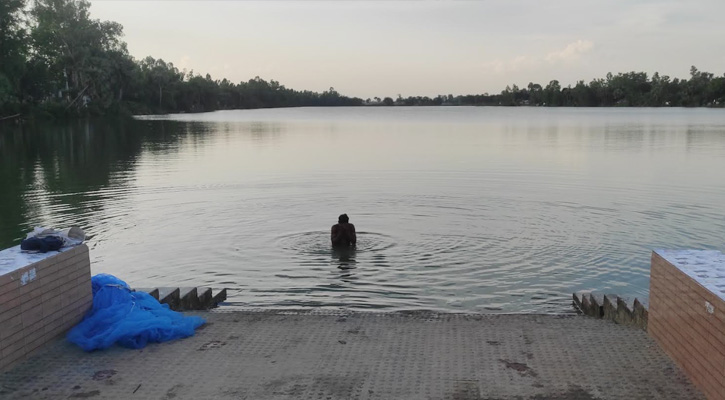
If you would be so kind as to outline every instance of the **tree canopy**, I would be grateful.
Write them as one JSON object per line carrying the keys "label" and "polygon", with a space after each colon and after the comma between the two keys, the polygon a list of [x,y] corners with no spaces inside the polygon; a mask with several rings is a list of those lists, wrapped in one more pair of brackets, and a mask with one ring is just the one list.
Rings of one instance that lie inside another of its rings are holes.
{"label": "tree canopy", "polygon": [[394,104],[409,105],[487,105],[518,106],[614,107],[619,106],[644,107],[725,107],[725,75],[716,77],[712,73],[702,72],[693,66],[690,71],[690,79],[672,79],[668,76],[661,76],[655,72],[650,79],[645,72],[631,72],[614,75],[610,73],[603,79],[594,79],[590,82],[579,81],[573,86],[562,87],[559,81],[553,80],[544,86],[531,82],[523,89],[514,84],[506,87],[500,94],[466,95],[462,96],[440,95],[434,98],[422,97],[399,98]]}
{"label": "tree canopy", "polygon": [[192,112],[227,109],[271,107],[361,105],[363,100],[340,95],[332,88],[321,93],[289,89],[274,80],[266,81],[257,77],[246,82],[234,83],[226,79],[216,80],[209,75],[204,76],[180,70],[170,63],[152,57],[136,60],[128,52],[126,43],[122,40],[123,27],[115,22],[92,19],[89,12],[90,4],[87,0],[35,0],[26,13],[27,0],[3,0],[0,4],[0,116],[22,112],[40,111],[54,115],[113,114],[121,112],[139,113]]}

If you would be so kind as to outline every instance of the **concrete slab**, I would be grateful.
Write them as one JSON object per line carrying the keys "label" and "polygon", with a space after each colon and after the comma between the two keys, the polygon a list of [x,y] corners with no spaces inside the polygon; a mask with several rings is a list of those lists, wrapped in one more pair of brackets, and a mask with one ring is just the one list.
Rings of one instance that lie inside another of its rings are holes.
{"label": "concrete slab", "polygon": [[55,342],[42,354],[24,362],[0,377],[0,397],[4,399],[105,398],[114,399],[144,398],[163,399],[457,399],[702,399],[701,395],[674,364],[643,331],[604,320],[575,315],[468,315],[419,312],[399,313],[353,313],[343,312],[257,311],[190,312],[207,318],[208,324],[193,337],[163,344],[153,344],[142,350],[116,348],[88,354],[62,340]]}

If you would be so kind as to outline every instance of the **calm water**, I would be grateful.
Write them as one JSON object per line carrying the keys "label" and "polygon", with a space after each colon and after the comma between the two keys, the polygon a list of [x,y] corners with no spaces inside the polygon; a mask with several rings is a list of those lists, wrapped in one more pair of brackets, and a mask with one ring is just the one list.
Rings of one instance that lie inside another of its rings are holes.
{"label": "calm water", "polygon": [[[34,225],[66,226],[77,223],[89,232],[93,273],[109,272],[135,285],[230,287],[233,305],[263,307],[346,307],[360,309],[425,309],[474,312],[569,312],[572,291],[594,289],[633,296],[647,295],[650,248],[725,249],[725,110],[683,109],[395,108],[331,108],[236,111],[156,117],[137,121],[100,121],[25,127],[0,126],[0,246],[11,246]],[[329,228],[344,211],[359,230],[359,246],[355,252],[339,253],[329,247]]]}

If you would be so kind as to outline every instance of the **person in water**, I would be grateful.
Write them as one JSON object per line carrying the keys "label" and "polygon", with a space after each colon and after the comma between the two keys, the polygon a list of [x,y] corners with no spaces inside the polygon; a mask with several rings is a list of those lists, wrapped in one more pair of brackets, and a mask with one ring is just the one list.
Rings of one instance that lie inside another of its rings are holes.
{"label": "person in water", "polygon": [[356,233],[354,225],[350,223],[347,214],[341,214],[338,219],[338,223],[332,226],[331,231],[331,242],[333,247],[354,247],[356,244]]}

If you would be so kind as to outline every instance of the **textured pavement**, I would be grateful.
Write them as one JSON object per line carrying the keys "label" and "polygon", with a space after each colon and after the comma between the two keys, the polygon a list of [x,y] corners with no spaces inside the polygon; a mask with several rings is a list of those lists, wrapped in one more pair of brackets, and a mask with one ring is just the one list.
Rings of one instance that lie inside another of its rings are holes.
{"label": "textured pavement", "polygon": [[133,350],[116,347],[105,351],[86,353],[61,339],[51,344],[46,351],[0,376],[0,399],[64,399],[68,398],[159,399],[475,399],[702,399],[683,374],[643,331],[577,315],[474,315],[419,313],[367,313],[268,311],[193,312],[208,319],[207,324],[194,337]]}

